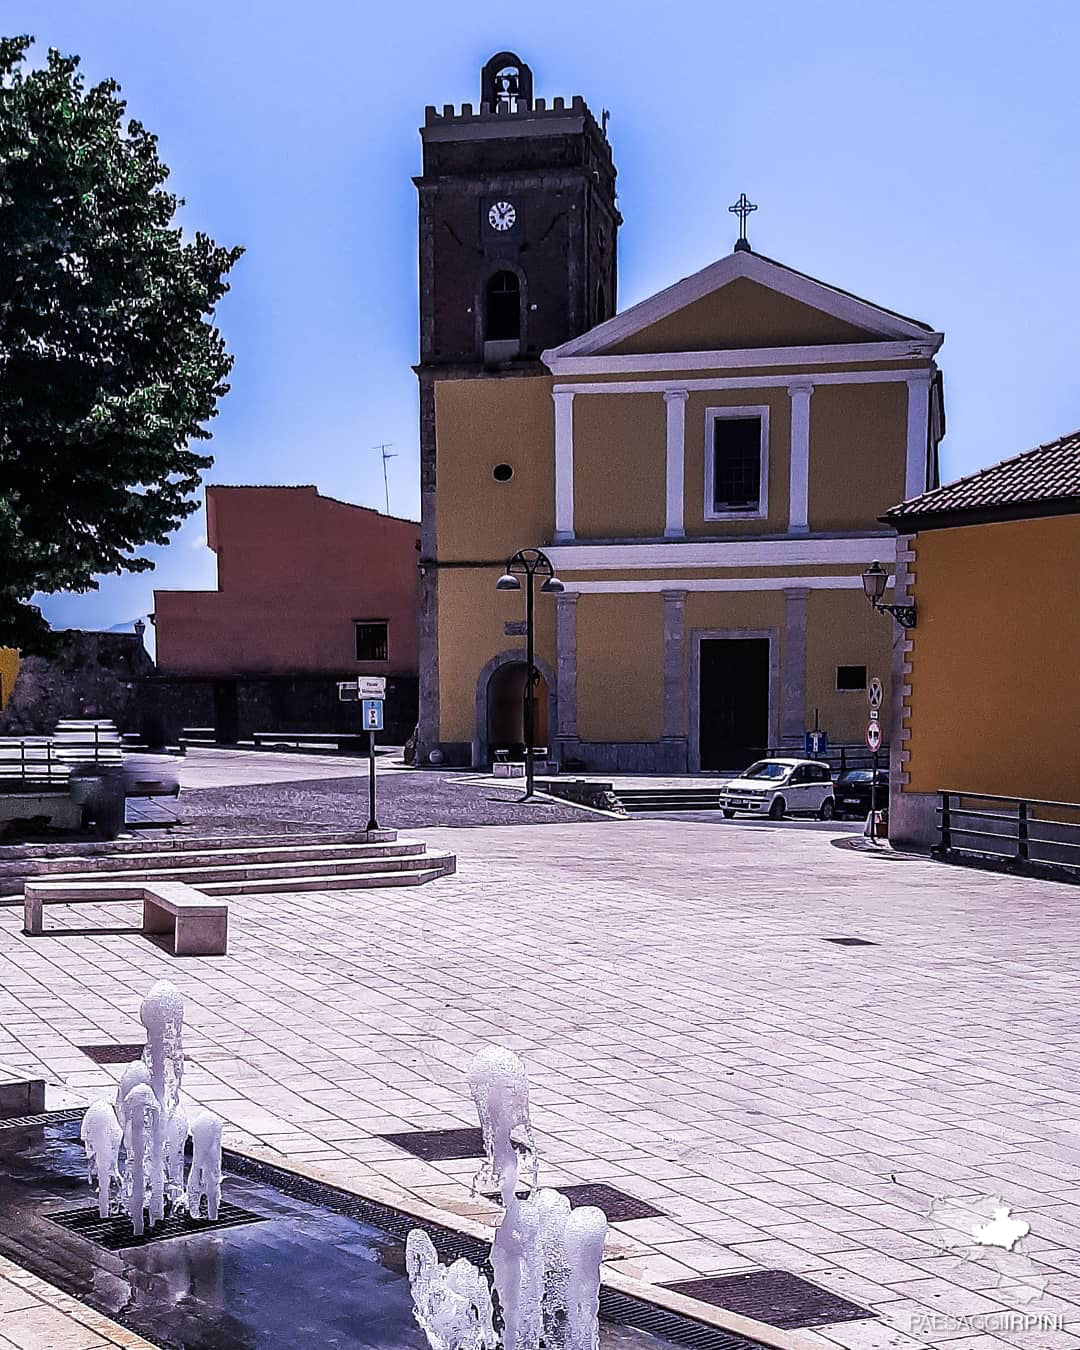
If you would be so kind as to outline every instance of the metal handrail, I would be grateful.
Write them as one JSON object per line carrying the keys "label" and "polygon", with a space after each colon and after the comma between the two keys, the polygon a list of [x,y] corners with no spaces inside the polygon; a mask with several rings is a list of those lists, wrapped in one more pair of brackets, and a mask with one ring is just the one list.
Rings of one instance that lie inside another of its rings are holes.
{"label": "metal handrail", "polygon": [[[940,820],[940,844],[933,854],[942,858],[963,855],[997,860],[1005,859],[1024,864],[1037,863],[1040,867],[1063,868],[1075,875],[1074,863],[1031,857],[1031,844],[1062,850],[1080,850],[1080,839],[1049,838],[1041,833],[1032,834],[1032,826],[1053,826],[1059,830],[1080,832],[1080,819],[1056,821],[1033,815],[1033,808],[1065,809],[1080,814],[1080,803],[1018,798],[996,794],[940,789],[940,804],[936,810]],[[1015,825],[1015,832],[972,828],[958,823],[959,818],[969,821],[989,821]],[[968,800],[979,802],[1006,803],[1016,807],[1015,813],[981,810],[963,805]],[[958,838],[984,840],[987,847],[982,850],[957,843]],[[990,852],[998,842],[1014,846],[1004,853]]]}

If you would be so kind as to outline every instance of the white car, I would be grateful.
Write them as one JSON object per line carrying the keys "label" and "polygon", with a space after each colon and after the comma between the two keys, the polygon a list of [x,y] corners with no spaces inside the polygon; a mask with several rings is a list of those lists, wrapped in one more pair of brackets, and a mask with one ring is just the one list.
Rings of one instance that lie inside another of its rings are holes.
{"label": "white car", "polygon": [[757,761],[741,774],[724,785],[719,794],[720,805],[724,816],[729,819],[742,812],[778,820],[787,815],[813,815],[822,820],[831,820],[836,812],[831,770],[827,763],[795,758],[770,758]]}

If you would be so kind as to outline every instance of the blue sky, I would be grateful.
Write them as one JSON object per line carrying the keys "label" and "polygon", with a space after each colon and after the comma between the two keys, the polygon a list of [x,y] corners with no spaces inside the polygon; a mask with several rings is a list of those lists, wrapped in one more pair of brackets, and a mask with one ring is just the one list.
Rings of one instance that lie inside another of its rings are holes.
{"label": "blue sky", "polygon": [[[494,51],[513,48],[534,67],[539,96],[583,94],[596,112],[607,106],[625,224],[620,236],[620,301],[623,308],[730,251],[734,221],[725,208],[744,190],[761,206],[750,222],[757,250],[942,329],[949,432],[942,449],[945,476],[956,476],[1080,426],[1075,317],[1080,289],[1080,179],[1076,173],[1078,5],[1063,3],[885,3],[669,1],[662,6],[627,3],[413,3],[373,6],[357,0],[187,0],[4,0],[2,28],[81,55],[87,78],[116,77],[134,114],[156,133],[188,226],[246,248],[218,317],[236,361],[231,390],[213,427],[211,482],[315,483],[326,493],[381,508],[385,497],[377,443],[391,442],[390,495],[394,514],[418,514],[416,406],[416,206],[411,176],[419,170],[418,128],[426,103],[479,102],[479,68]],[[96,595],[50,597],[44,608],[56,626],[108,627],[151,609],[153,587],[213,586],[215,572],[199,513],[156,558],[155,574],[105,579]]]}

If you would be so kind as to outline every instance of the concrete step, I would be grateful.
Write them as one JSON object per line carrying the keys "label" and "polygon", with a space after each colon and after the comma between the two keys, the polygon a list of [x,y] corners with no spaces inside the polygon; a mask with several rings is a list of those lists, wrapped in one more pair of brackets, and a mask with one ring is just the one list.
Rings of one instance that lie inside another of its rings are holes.
{"label": "concrete step", "polygon": [[455,869],[453,855],[432,854],[427,857],[432,860],[444,857],[449,860],[446,865],[418,868],[407,871],[371,873],[344,873],[282,877],[275,880],[259,879],[228,883],[222,882],[201,885],[197,888],[207,895],[240,895],[342,889],[361,889],[421,885],[453,873]]}
{"label": "concrete step", "polygon": [[220,864],[188,865],[178,864],[166,867],[47,874],[32,879],[58,885],[78,885],[84,887],[115,882],[129,882],[134,885],[166,881],[181,881],[202,890],[206,883],[265,878],[272,879],[300,874],[311,875],[386,873],[413,870],[429,865],[431,859],[442,859],[450,855],[426,853],[423,843],[410,845],[408,851],[387,852],[388,846],[373,846],[384,850],[376,856],[362,854],[359,849],[326,858],[315,856],[268,861],[248,860]]}
{"label": "concrete step", "polygon": [[151,869],[158,867],[182,868],[245,863],[301,861],[306,858],[324,860],[336,856],[374,857],[387,856],[403,856],[423,852],[423,842],[410,840],[368,844],[359,842],[294,844],[275,844],[267,846],[235,847],[223,840],[213,847],[185,850],[181,856],[174,857],[157,850],[100,855],[82,858],[73,857],[33,860],[22,863],[19,868],[22,876],[68,875]]}
{"label": "concrete step", "polygon": [[379,886],[383,885],[420,884],[412,879],[418,876],[424,881],[456,872],[456,855],[444,852],[432,852],[403,859],[374,859],[367,862],[352,860],[332,864],[337,870],[325,872],[303,863],[292,868],[284,866],[279,871],[268,868],[253,869],[254,875],[244,875],[242,869],[231,869],[233,874],[228,877],[193,881],[190,873],[166,877],[143,875],[133,873],[67,879],[47,877],[28,880],[27,891],[47,893],[50,903],[86,903],[140,899],[145,886],[179,879],[204,895],[227,895]]}
{"label": "concrete step", "polygon": [[720,808],[719,794],[721,789],[718,784],[717,788],[655,789],[618,789],[615,794],[622,807],[629,813],[639,813],[661,811],[707,810]]}

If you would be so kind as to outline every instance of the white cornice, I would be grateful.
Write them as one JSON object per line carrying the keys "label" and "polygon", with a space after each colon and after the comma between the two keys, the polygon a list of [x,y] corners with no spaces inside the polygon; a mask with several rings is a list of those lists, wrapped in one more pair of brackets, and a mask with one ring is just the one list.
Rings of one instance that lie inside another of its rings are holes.
{"label": "white cornice", "polygon": [[[558,572],[642,569],[747,568],[793,566],[837,566],[868,565],[875,560],[887,563],[895,561],[896,536],[891,532],[886,535],[775,539],[738,539],[696,542],[692,540],[660,543],[556,544],[545,549]],[[790,585],[802,584],[789,578],[779,578]],[[664,587],[674,584],[666,579]]]}
{"label": "white cornice", "polygon": [[598,380],[592,382],[556,384],[553,388],[554,397],[561,394],[664,393],[675,390],[702,391],[789,388],[793,386],[839,384],[928,382],[933,373],[931,368],[902,368],[802,373],[692,377],[683,376],[652,379]]}
{"label": "white cornice", "polygon": [[731,368],[795,366],[932,359],[944,340],[942,333],[936,333],[917,340],[892,341],[788,347],[752,348],[712,351],[651,353],[640,355],[591,355],[571,356],[559,355],[560,348],[544,351],[542,359],[554,375],[562,376],[700,370],[719,370]]}
{"label": "white cornice", "polygon": [[[674,589],[682,591],[705,592],[813,590],[863,590],[863,585],[861,576],[842,575],[776,576],[760,578],[735,577],[719,578],[698,578],[591,581],[565,581],[566,594],[578,594],[656,593]],[[893,578],[889,576],[887,586],[893,585]]]}
{"label": "white cornice", "polygon": [[747,250],[729,255],[547,353],[543,359],[595,355],[660,321],[735,280],[745,278],[866,331],[892,339],[927,340],[933,336],[921,325],[889,312]]}

